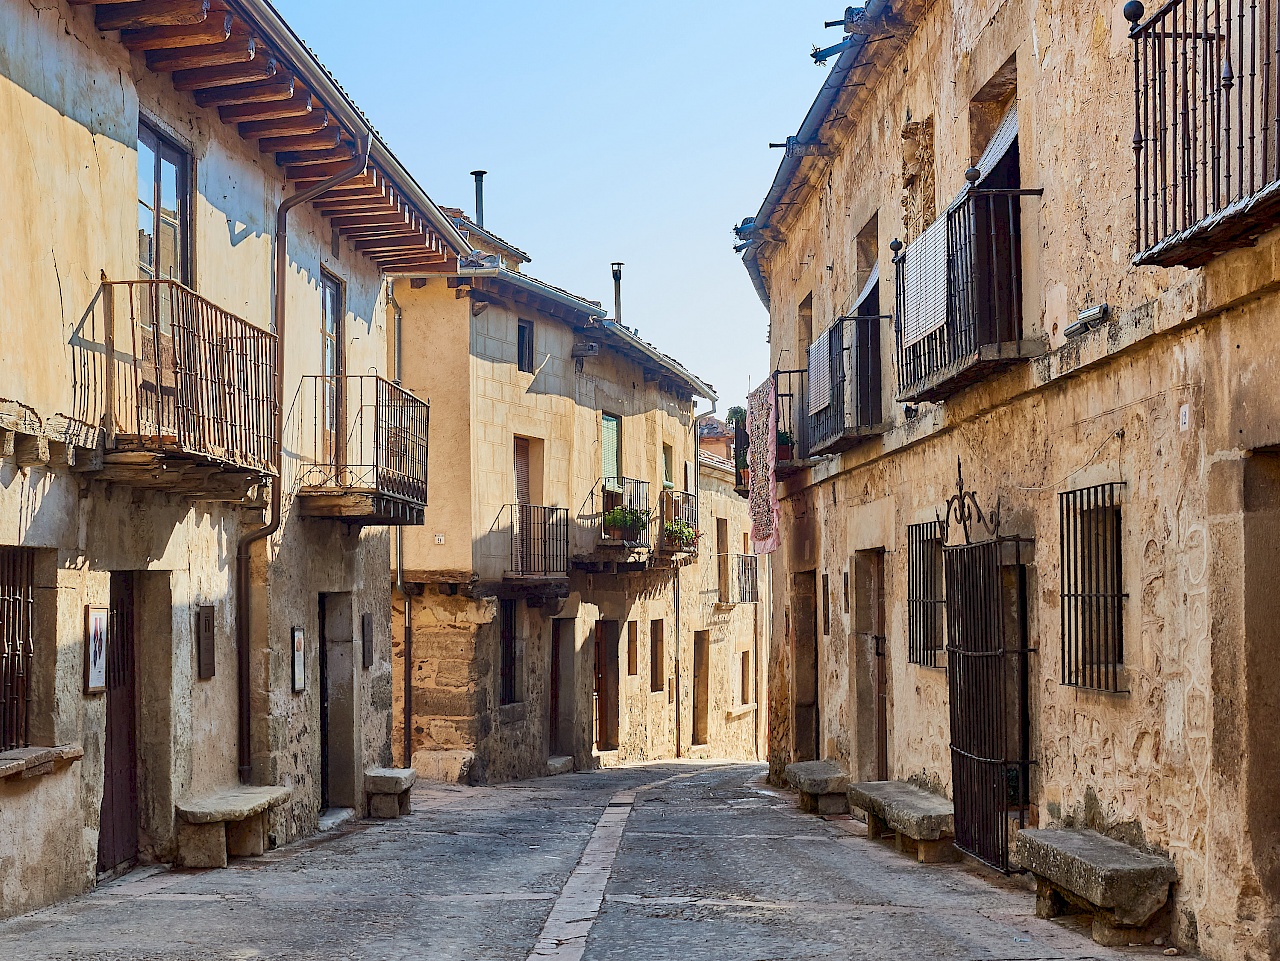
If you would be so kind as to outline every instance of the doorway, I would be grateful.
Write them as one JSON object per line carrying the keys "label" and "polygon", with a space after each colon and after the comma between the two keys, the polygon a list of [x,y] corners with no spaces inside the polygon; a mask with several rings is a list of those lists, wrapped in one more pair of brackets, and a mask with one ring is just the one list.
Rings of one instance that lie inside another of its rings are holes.
{"label": "doorway", "polygon": [[99,874],[115,872],[135,862],[138,856],[139,818],[137,747],[137,687],[135,645],[135,578],[132,572],[112,572],[110,578],[110,599],[107,646],[107,669],[104,759],[104,781],[98,847],[97,870]]}
{"label": "doorway", "polygon": [[853,559],[854,601],[854,636],[853,695],[857,752],[857,769],[860,776],[878,780],[889,780],[889,676],[885,618],[884,549],[856,551]]}
{"label": "doorway", "polygon": [[1011,821],[1025,826],[1029,795],[1029,724],[1027,592],[1027,562],[1031,556],[1032,541],[1013,538],[997,538],[983,542],[944,547],[952,769],[956,847],[1008,874]]}
{"label": "doorway", "polygon": [[357,808],[361,793],[356,789],[358,765],[357,716],[355,683],[356,665],[352,600],[350,593],[328,593],[319,595],[320,679],[320,739],[321,743],[320,790],[321,810],[332,807]]}
{"label": "doorway", "polygon": [[706,631],[694,631],[694,658],[693,711],[693,738],[692,743],[695,747],[709,743],[710,651],[710,633]]}
{"label": "doorway", "polygon": [[553,757],[573,752],[572,714],[573,698],[565,696],[565,692],[573,690],[574,619],[566,618],[556,618],[552,620],[549,705],[548,714],[548,734],[549,752]]}
{"label": "doorway", "polygon": [[610,751],[618,749],[618,718],[619,704],[618,691],[620,623],[615,621],[597,621],[595,627],[594,659],[595,663],[595,673],[593,695],[594,740],[597,751]]}
{"label": "doorway", "polygon": [[795,573],[792,584],[793,652],[794,679],[793,684],[793,754],[796,761],[819,759],[820,710],[818,692],[817,586],[815,570]]}

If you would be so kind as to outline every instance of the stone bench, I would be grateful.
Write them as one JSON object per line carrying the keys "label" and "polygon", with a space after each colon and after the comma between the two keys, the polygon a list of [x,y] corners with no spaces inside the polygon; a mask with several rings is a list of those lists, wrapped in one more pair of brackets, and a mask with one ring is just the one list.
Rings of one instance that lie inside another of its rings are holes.
{"label": "stone bench", "polygon": [[846,794],[848,781],[847,776],[837,765],[829,761],[803,761],[787,765],[784,772],[787,780],[800,793],[800,806],[803,811],[822,815],[835,814],[844,814],[848,812],[848,800]]}
{"label": "stone bench", "polygon": [[1169,859],[1145,853],[1129,845],[1089,830],[1063,829],[1022,829],[1017,838],[1014,857],[1018,864],[1037,878],[1037,916],[1051,918],[1066,913],[1087,913],[1093,915],[1092,934],[1095,941],[1106,946],[1122,946],[1134,943],[1150,943],[1169,931],[1170,886],[1178,880],[1175,866]]}
{"label": "stone bench", "polygon": [[851,784],[848,788],[848,806],[864,811],[866,816],[868,837],[874,839],[893,833],[898,851],[914,853],[919,863],[937,863],[955,860],[953,804],[948,800],[903,781],[875,781]]}
{"label": "stone bench", "polygon": [[208,795],[179,802],[176,806],[178,816],[176,865],[186,867],[217,868],[227,866],[229,856],[260,856],[266,848],[267,811],[281,804],[291,795],[291,788],[270,786],[239,786]]}
{"label": "stone bench", "polygon": [[411,813],[410,791],[417,778],[417,771],[412,768],[403,769],[395,768],[371,768],[365,772],[365,791],[369,818],[392,819]]}

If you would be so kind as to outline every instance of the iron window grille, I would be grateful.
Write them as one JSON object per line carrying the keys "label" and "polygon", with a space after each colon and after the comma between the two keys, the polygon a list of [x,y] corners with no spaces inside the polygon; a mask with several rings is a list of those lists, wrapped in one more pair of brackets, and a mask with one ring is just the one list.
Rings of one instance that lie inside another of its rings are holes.
{"label": "iron window grille", "polygon": [[517,651],[516,600],[504,599],[500,601],[500,610],[499,614],[501,638],[500,661],[500,704],[506,705],[518,702],[517,675]]}
{"label": "iron window grille", "polygon": [[0,548],[0,750],[6,751],[26,747],[29,743],[30,676],[33,659],[34,571],[33,550],[21,548]]}
{"label": "iron window grille", "polygon": [[938,520],[908,526],[908,609],[909,663],[932,667],[940,667],[939,655],[944,649],[945,599],[943,590],[944,576],[942,554],[944,527]]}
{"label": "iron window grille", "polygon": [[1122,692],[1124,590],[1123,585],[1121,508],[1120,499],[1122,483],[1111,483],[1060,493],[1060,551],[1062,650],[1061,684],[1109,692]]}

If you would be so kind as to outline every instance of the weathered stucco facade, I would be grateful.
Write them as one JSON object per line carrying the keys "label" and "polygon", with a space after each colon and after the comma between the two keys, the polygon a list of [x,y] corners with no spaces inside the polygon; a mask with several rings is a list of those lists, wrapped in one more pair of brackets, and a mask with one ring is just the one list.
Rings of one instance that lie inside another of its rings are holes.
{"label": "weathered stucco facade", "polygon": [[[413,392],[430,383],[434,436],[450,438],[431,450],[432,497],[422,529],[404,531],[403,577],[412,607],[409,641],[413,696],[409,740],[405,742],[404,596],[395,595],[394,634],[398,755],[425,776],[478,782],[542,775],[551,757],[572,758],[578,768],[694,753],[754,759],[763,715],[741,699],[742,651],[747,651],[750,692],[755,690],[765,622],[756,620],[757,601],[735,602],[707,603],[708,584],[717,584],[718,553],[736,570],[743,563],[746,509],[722,470],[705,468],[695,514],[694,392],[711,393],[680,366],[608,319],[600,306],[549,287],[520,272],[523,254],[459,216],[459,224],[491,259],[486,266],[395,285],[392,315],[403,325],[403,384]],[[633,504],[651,512],[644,546],[603,540],[607,497]],[[668,550],[661,535],[675,503],[702,535],[697,552]],[[604,419],[617,418],[616,461],[603,452]],[[510,619],[504,658],[504,617]]]}
{"label": "weathered stucco facade", "polygon": [[[181,44],[184,30],[211,32],[188,20],[128,22],[132,12],[86,4],[5,2],[0,9],[0,116],[13,135],[0,150],[12,227],[0,239],[7,308],[0,327],[0,553],[21,572],[3,585],[29,591],[30,621],[22,620],[17,596],[3,613],[6,692],[30,623],[26,720],[7,730],[0,761],[0,916],[25,911],[94,886],[95,877],[135,862],[181,859],[179,806],[243,785],[287,788],[265,825],[267,847],[314,832],[323,806],[365,808],[364,770],[390,764],[390,536],[375,518],[313,516],[300,500],[332,466],[316,443],[315,378],[337,354],[350,372],[385,372],[387,330],[382,268],[309,203],[289,215],[281,306],[289,323],[278,353],[266,333],[281,328],[275,309],[276,211],[292,188],[263,133],[218,116],[237,90],[195,67],[172,74],[161,58],[201,51]],[[238,679],[236,583],[238,541],[271,518],[271,485],[283,488],[280,530],[251,546],[247,680]],[[85,638],[88,607],[110,611],[109,650],[125,650],[125,634],[133,637],[132,657],[113,664],[106,692],[86,692]],[[139,147],[144,130],[176,158],[177,184],[162,179],[151,215],[177,224],[148,248],[139,216],[140,191],[158,147]],[[282,26],[273,11],[257,8],[263,20],[215,2],[211,16],[249,50]],[[320,65],[294,50],[269,63],[280,84],[310,84],[322,123]],[[142,259],[170,256],[182,264],[181,285],[136,283]],[[219,450],[193,456],[185,431],[216,420],[229,431]],[[209,369],[183,341],[211,317],[224,326],[198,349],[219,353]],[[255,338],[272,345],[260,358],[268,366],[221,375]],[[115,789],[114,824],[138,842],[103,843],[104,795]],[[267,392],[276,363],[283,364],[282,391],[250,412],[243,397]],[[276,402],[283,405],[282,477],[273,477]],[[164,377],[176,351],[178,374],[204,378],[193,395]],[[158,405],[175,393],[183,420],[161,422]],[[242,682],[248,709],[248,749],[240,755]],[[113,747],[106,742],[111,710],[127,733]],[[190,314],[136,292],[159,289]],[[295,684],[293,643],[300,630],[302,673]],[[100,28],[99,16],[123,18],[126,31]],[[202,106],[192,92],[213,89],[223,98]],[[146,336],[163,345],[149,355]],[[137,401],[149,389],[162,400]]]}
{"label": "weathered stucco facade", "polygon": [[[905,779],[947,796],[954,794],[948,651],[932,666],[912,662],[912,576],[907,527],[945,520],[961,464],[964,484],[987,514],[998,510],[1001,534],[1024,537],[1029,826],[1088,826],[1175,861],[1173,938],[1216,959],[1261,959],[1280,951],[1279,808],[1274,796],[1275,648],[1277,424],[1274,335],[1277,235],[1262,224],[1257,245],[1223,254],[1197,268],[1134,266],[1134,69],[1129,27],[1117,3],[1064,7],[1011,0],[998,4],[870,4],[854,34],[857,79],[806,121],[824,148],[785,168],[764,217],[743,226],[747,261],[770,308],[773,367],[784,371],[805,367],[804,351],[834,320],[854,314],[872,266],[879,274],[878,362],[882,423],[851,433],[847,450],[782,465],[782,548],[772,556],[774,600],[769,754],[774,777],[790,761],[811,756],[837,760],[858,780]],[[932,400],[912,393],[912,375],[902,365],[898,240],[910,243],[959,197],[1009,103],[1016,103],[1015,180],[995,185],[1044,192],[1020,197],[1021,330],[1002,361]],[[1061,565],[1072,549],[1061,494],[1119,484],[1115,573],[1121,588],[1116,693],[1067,682]],[[816,692],[817,732],[811,743],[803,730]],[[965,540],[952,510],[948,544]]]}

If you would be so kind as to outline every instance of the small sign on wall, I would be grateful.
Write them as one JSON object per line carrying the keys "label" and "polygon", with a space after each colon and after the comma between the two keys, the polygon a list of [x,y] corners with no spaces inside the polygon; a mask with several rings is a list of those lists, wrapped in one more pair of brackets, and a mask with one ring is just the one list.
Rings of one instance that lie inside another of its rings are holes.
{"label": "small sign on wall", "polygon": [[361,617],[362,664],[365,669],[372,668],[374,661],[374,645],[373,614],[364,612]]}
{"label": "small sign on wall", "polygon": [[199,606],[197,614],[197,659],[198,677],[203,680],[214,677],[216,668],[215,657],[215,629],[214,606]]}
{"label": "small sign on wall", "polygon": [[305,633],[303,627],[292,627],[292,675],[293,691],[296,693],[304,691],[306,687],[305,654]]}
{"label": "small sign on wall", "polygon": [[85,618],[84,683],[85,693],[104,693],[107,688],[107,652],[109,640],[109,609],[104,607],[87,606]]}

